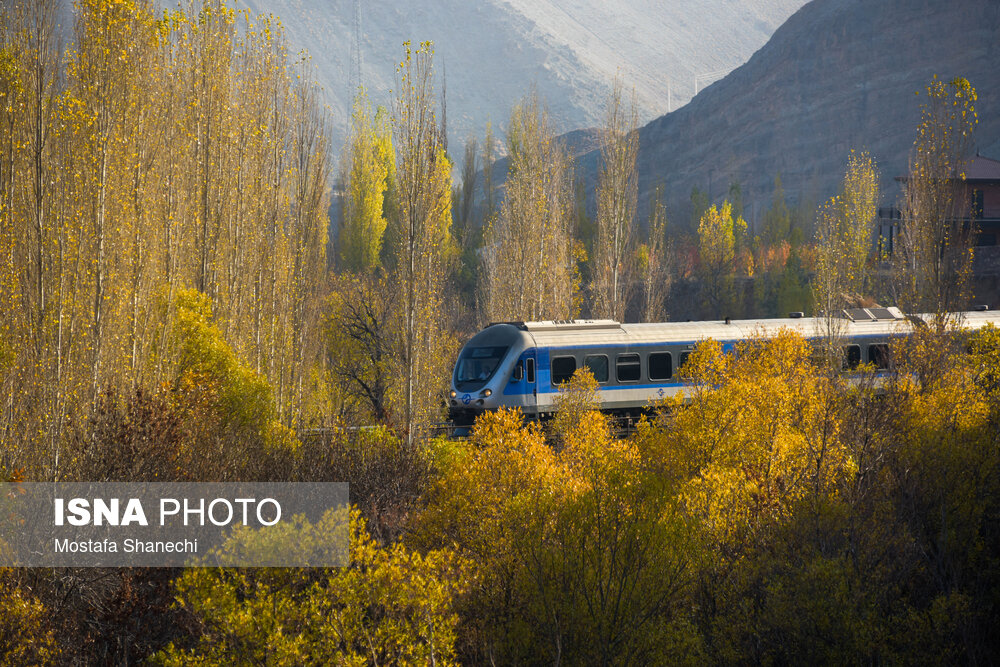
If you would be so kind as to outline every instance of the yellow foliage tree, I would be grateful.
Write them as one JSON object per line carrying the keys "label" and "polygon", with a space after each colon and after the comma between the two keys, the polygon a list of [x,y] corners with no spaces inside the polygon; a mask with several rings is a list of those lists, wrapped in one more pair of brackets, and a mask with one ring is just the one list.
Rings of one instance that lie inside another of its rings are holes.
{"label": "yellow foliage tree", "polygon": [[873,158],[866,152],[857,154],[852,151],[848,159],[848,164],[839,195],[830,200],[817,211],[817,253],[816,276],[813,282],[813,295],[816,312],[824,314],[825,334],[832,343],[839,335],[843,319],[839,318],[839,311],[867,293],[870,287],[867,264],[872,252],[874,231],[879,201],[879,178]]}
{"label": "yellow foliage tree", "polygon": [[466,586],[463,562],[447,549],[420,554],[400,544],[380,548],[368,533],[359,512],[353,510],[350,517],[350,566],[328,570],[269,568],[259,570],[190,568],[176,582],[178,603],[193,614],[203,630],[196,647],[187,651],[172,644],[152,658],[154,664],[168,665],[203,664],[210,665],[249,664],[332,664],[455,665],[456,603]]}
{"label": "yellow foliage tree", "polygon": [[737,240],[745,234],[747,226],[745,221],[740,217],[733,219],[731,204],[726,200],[720,208],[713,205],[703,214],[698,227],[699,253],[701,263],[705,302],[710,312],[720,317],[722,310],[735,307],[735,296],[733,292],[733,283],[734,263]]}
{"label": "yellow foliage tree", "polygon": [[220,0],[206,0],[157,16],[150,0],[80,0],[74,14],[74,44],[61,62],[55,54],[57,2],[15,0],[0,29],[0,142],[11,149],[0,171],[0,304],[0,331],[10,358],[1,381],[11,397],[0,417],[0,435],[26,466],[45,479],[57,476],[68,424],[82,423],[101,390],[133,391],[169,380],[174,368],[162,353],[169,338],[178,290],[194,286],[211,300],[215,323],[236,354],[270,382],[278,415],[287,425],[296,422],[311,367],[319,361],[318,298],[325,270],[329,159],[324,117],[308,83],[290,73],[280,25],[274,18],[253,19]]}
{"label": "yellow foliage tree", "polygon": [[343,179],[345,191],[340,239],[340,256],[345,269],[355,272],[370,272],[379,265],[387,221],[384,215],[384,200],[390,167],[394,161],[390,131],[385,111],[380,107],[374,117],[366,94],[362,89],[355,101]]}
{"label": "yellow foliage tree", "polygon": [[787,517],[803,500],[833,491],[856,466],[837,435],[841,427],[837,410],[836,380],[822,376],[810,362],[811,345],[796,333],[783,332],[767,342],[753,341],[738,346],[734,354],[724,353],[718,343],[711,341],[699,345],[684,367],[694,386],[689,390],[690,406],[676,412],[669,440],[692,475],[681,494],[688,512],[697,518],[715,540],[734,546],[748,547]]}
{"label": "yellow foliage tree", "polygon": [[900,234],[894,253],[896,287],[902,306],[909,312],[933,312],[943,319],[951,312],[961,311],[968,302],[976,230],[959,222],[967,216],[970,203],[964,199],[965,163],[970,155],[977,118],[975,107],[977,91],[968,80],[960,77],[946,83],[935,76],[928,86],[910,162],[909,174],[905,183]]}
{"label": "yellow foliage tree", "polygon": [[683,615],[678,608],[688,583],[689,531],[676,510],[671,489],[664,486],[637,443],[614,439],[603,414],[582,409],[566,426],[559,452],[547,445],[537,424],[524,425],[519,411],[503,411],[485,415],[478,420],[469,444],[452,445],[437,454],[441,475],[434,485],[413,537],[421,544],[453,543],[475,568],[469,613],[470,639],[487,662],[519,662],[543,655],[554,662],[608,664],[628,657],[639,662],[659,662],[670,656],[682,661],[694,649],[683,641]]}
{"label": "yellow foliage tree", "polygon": [[400,400],[403,407],[403,430],[410,445],[440,409],[439,397],[445,386],[449,351],[441,310],[444,281],[449,263],[457,253],[451,235],[451,163],[442,147],[435,119],[433,85],[433,47],[426,41],[414,52],[406,41],[404,60],[397,66],[398,90],[393,106],[393,123],[397,164],[398,218],[395,224],[395,277],[401,292],[399,327],[402,342],[400,375],[403,379]]}
{"label": "yellow foliage tree", "polygon": [[542,107],[537,92],[533,92],[512,110],[507,139],[510,164],[499,215],[490,219],[484,234],[479,290],[482,314],[485,321],[563,319],[575,317],[578,282],[575,273],[571,222],[572,180],[569,159],[555,139],[546,110]]}
{"label": "yellow foliage tree", "polygon": [[22,665],[26,664],[45,665],[59,664],[60,660],[60,650],[54,629],[49,627],[50,611],[26,589],[17,586],[13,572],[6,567],[0,570],[0,662],[6,665]]}

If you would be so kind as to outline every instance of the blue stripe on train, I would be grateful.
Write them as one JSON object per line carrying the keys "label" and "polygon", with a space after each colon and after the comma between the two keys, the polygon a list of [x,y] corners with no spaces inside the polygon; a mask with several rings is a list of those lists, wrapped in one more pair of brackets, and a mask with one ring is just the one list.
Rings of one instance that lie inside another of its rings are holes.
{"label": "blue stripe on train", "polygon": [[[534,355],[530,353],[534,350],[536,361],[537,394],[549,394],[558,393],[559,389],[551,385],[550,364],[550,348],[534,348],[523,353],[518,360],[522,362]],[[598,387],[600,391],[608,391],[638,389],[666,389],[687,386],[682,382],[631,384]],[[597,346],[592,344],[575,346],[559,347],[559,351],[586,350],[598,347],[602,350],[612,351],[617,349],[626,350],[649,347],[664,347],[663,342],[623,345]],[[503,392],[503,396],[519,396],[533,393],[530,384],[524,376],[521,381],[506,384]],[[851,336],[845,343],[850,344],[854,341],[874,338],[885,339],[885,334]],[[739,340],[721,341],[723,353],[731,353]],[[669,347],[693,346],[702,341],[693,341],[689,342],[669,342]],[[894,338],[898,335],[889,335],[888,338]],[[876,374],[881,377],[883,373]]]}

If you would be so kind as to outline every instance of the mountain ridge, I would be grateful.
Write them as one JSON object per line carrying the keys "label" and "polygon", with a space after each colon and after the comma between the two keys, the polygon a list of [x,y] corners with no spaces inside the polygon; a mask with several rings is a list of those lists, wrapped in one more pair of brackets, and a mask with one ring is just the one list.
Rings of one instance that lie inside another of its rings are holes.
{"label": "mountain ridge", "polygon": [[[814,0],[795,12],[747,62],[699,93],[686,107],[651,121],[640,129],[639,174],[640,211],[647,211],[650,194],[657,183],[665,183],[668,215],[681,220],[689,212],[691,188],[709,189],[712,201],[721,201],[733,181],[740,182],[749,218],[759,219],[769,205],[775,176],[780,174],[786,195],[793,202],[818,203],[836,192],[850,149],[869,150],[878,162],[883,182],[883,205],[893,204],[898,190],[891,179],[904,173],[920,115],[918,91],[923,91],[934,74],[946,80],[965,75],[979,90],[977,144],[984,154],[1000,152],[1000,50],[995,36],[1000,33],[1000,3],[983,0],[958,0],[946,3],[923,0],[885,0],[876,4],[859,0]],[[578,157],[578,170],[592,185],[596,178],[598,150]]]}
{"label": "mountain ridge", "polygon": [[[362,81],[376,104],[389,105],[394,84],[394,67],[403,56],[402,42],[434,41],[437,89],[447,76],[447,116],[450,142],[457,147],[471,135],[482,138],[486,122],[491,120],[499,136],[513,106],[535,85],[543,95],[557,133],[600,124],[613,75],[620,70],[627,87],[635,84],[643,122],[681,105],[693,94],[694,75],[730,70],[746,60],[804,0],[688,0],[684,3],[662,3],[651,0],[620,0],[611,4],[597,0],[484,0],[470,4],[461,0],[439,0],[433,3],[414,0],[404,5],[386,0],[371,0],[362,4],[361,24]],[[273,13],[283,20],[291,53],[307,50],[333,115],[334,146],[338,148],[345,134],[358,79],[354,69],[354,2],[347,0],[239,0],[252,13]]]}

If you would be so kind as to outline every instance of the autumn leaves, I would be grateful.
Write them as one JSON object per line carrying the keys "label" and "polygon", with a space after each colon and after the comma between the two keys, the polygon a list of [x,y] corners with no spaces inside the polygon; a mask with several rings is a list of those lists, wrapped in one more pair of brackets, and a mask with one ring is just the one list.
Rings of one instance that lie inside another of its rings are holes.
{"label": "autumn leaves", "polygon": [[329,158],[324,115],[306,78],[291,68],[276,19],[253,20],[222,2],[207,2],[191,12],[179,9],[157,15],[152,2],[84,0],[76,4],[73,46],[60,56],[54,2],[14,3],[4,17],[6,165],[1,181],[4,254],[0,269],[4,345],[13,352],[2,374],[14,391],[0,422],[5,441],[21,449],[21,464],[53,476],[66,423],[85,421],[99,393],[154,386],[175,377],[177,360],[171,353],[182,290],[192,286],[205,295],[225,339],[273,389],[274,405],[284,421],[297,420],[318,340],[318,275],[325,271]]}

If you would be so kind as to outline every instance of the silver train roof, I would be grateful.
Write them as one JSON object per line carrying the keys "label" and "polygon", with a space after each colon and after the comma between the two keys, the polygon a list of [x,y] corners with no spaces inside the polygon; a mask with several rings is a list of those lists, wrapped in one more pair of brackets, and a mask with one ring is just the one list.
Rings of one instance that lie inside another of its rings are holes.
{"label": "silver train roof", "polygon": [[[577,320],[518,322],[507,323],[530,334],[538,346],[567,346],[613,344],[626,345],[658,342],[689,343],[711,338],[719,341],[773,336],[783,329],[794,331],[808,338],[826,335],[827,319],[823,317],[791,317],[787,318],[651,323],[621,323],[611,320]],[[851,309],[837,314],[841,334],[849,337],[892,335],[911,331],[914,325],[898,308]],[[967,329],[976,329],[991,323],[1000,326],[1000,311],[994,312],[961,312],[960,326]],[[919,320],[929,321],[930,315],[916,315]]]}

